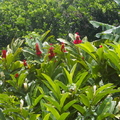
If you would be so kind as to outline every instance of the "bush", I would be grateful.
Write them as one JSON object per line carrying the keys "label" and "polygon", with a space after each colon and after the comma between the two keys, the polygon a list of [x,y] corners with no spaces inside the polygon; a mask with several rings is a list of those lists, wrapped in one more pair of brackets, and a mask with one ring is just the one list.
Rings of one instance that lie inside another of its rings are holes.
{"label": "bush", "polygon": [[108,119],[119,119],[119,115],[120,111],[119,106],[119,94],[120,90],[119,73],[120,68],[119,63],[120,55],[119,57],[120,50],[119,43],[114,42],[110,42],[95,44],[99,41],[92,42],[88,42],[86,37],[81,40],[78,33],[74,34],[69,33],[70,41],[60,38],[57,39],[59,42],[55,44],[51,44],[47,41],[52,38],[52,36],[48,36],[49,32],[48,30],[47,32],[41,35],[34,32],[28,34],[23,40],[19,39],[15,40],[11,44],[7,46],[6,50],[2,50],[2,55],[0,61],[0,79],[1,77],[0,86],[0,116],[2,116],[2,119],[16,119],[23,120],[27,119],[32,120],[36,120],[40,119],[45,120],[74,120],[91,119],[95,120]]}

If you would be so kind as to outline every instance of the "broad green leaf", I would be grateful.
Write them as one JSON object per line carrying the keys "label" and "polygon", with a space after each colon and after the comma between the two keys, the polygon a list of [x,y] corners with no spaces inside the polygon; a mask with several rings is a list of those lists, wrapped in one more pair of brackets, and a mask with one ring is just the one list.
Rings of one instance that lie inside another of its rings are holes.
{"label": "broad green leaf", "polygon": [[21,87],[22,87],[24,81],[27,75],[26,73],[21,73],[18,79],[18,86]]}
{"label": "broad green leaf", "polygon": [[102,92],[102,91],[106,89],[111,87],[113,84],[111,83],[107,83],[109,84],[104,84],[106,85],[102,86],[96,90],[96,94],[94,95],[98,96],[96,95]]}
{"label": "broad green leaf", "polygon": [[112,98],[110,97],[107,98],[103,101],[102,102],[99,106],[97,111],[97,115],[102,115],[100,114],[108,113],[108,112],[111,107]]}
{"label": "broad green leaf", "polygon": [[45,103],[44,106],[54,115],[56,119],[59,119],[60,118],[60,114],[58,112],[52,105]]}
{"label": "broad green leaf", "polygon": [[49,120],[50,114],[49,112],[48,114],[46,114],[43,120]]}
{"label": "broad green leaf", "polygon": [[23,63],[19,62],[21,61],[17,61],[13,63],[10,69],[13,71],[14,70],[19,68],[23,66]]}
{"label": "broad green leaf", "polygon": [[19,48],[15,51],[14,56],[14,61],[22,51],[22,48]]}
{"label": "broad green leaf", "polygon": [[77,104],[73,104],[75,105],[71,105],[82,114],[84,115],[85,111],[83,107]]}
{"label": "broad green leaf", "polygon": [[83,72],[85,73],[82,73],[80,78],[76,83],[77,88],[80,88],[81,85],[84,80],[85,77],[87,76],[88,72]]}
{"label": "broad green leaf", "polygon": [[27,92],[27,95],[25,97],[25,101],[26,101],[28,106],[31,106],[32,105],[30,96]]}
{"label": "broad green leaf", "polygon": [[69,102],[63,107],[63,110],[65,111],[75,103],[77,102],[77,100],[73,100]]}
{"label": "broad green leaf", "polygon": [[115,1],[120,7],[120,0],[114,0]]}
{"label": "broad green leaf", "polygon": [[98,28],[99,26],[103,26],[102,27],[107,29],[114,28],[114,26],[100,22],[94,21],[90,21],[90,22],[94,27]]}
{"label": "broad green leaf", "polygon": [[73,79],[73,75],[74,75],[76,69],[77,63],[75,64],[74,65],[71,70],[70,73],[71,79]]}
{"label": "broad green leaf", "polygon": [[90,107],[90,104],[88,99],[87,96],[83,95],[85,94],[80,94],[80,97],[82,102],[85,106]]}
{"label": "broad green leaf", "polygon": [[42,95],[42,94],[38,96],[34,101],[32,106],[35,106],[39,103],[37,102],[41,102],[40,101],[44,95]]}
{"label": "broad green leaf", "polygon": [[96,52],[96,48],[95,47],[92,43],[88,42],[83,43],[85,44],[82,43],[77,45],[79,47],[89,54],[97,63],[97,59],[95,54],[94,53]]}
{"label": "broad green leaf", "polygon": [[60,111],[61,111],[61,108],[58,102],[52,97],[45,95],[44,94],[44,98],[47,100]]}
{"label": "broad green leaf", "polygon": [[50,34],[50,30],[47,31],[41,36],[40,41],[44,42],[45,40],[46,42],[45,38],[48,34],[49,32]]}
{"label": "broad green leaf", "polygon": [[69,84],[72,84],[72,79],[70,73],[64,68],[63,68],[66,76],[68,80]]}
{"label": "broad green leaf", "polygon": [[57,120],[66,120],[67,116],[71,113],[69,112],[65,112],[67,113],[63,113],[61,114],[59,119]]}
{"label": "broad green leaf", "polygon": [[59,84],[57,85],[60,86],[63,90],[67,91],[67,89],[68,89],[64,83],[58,80],[55,80],[55,83]]}
{"label": "broad green leaf", "polygon": [[7,66],[9,69],[10,64],[12,63],[14,59],[14,55],[11,53],[9,54],[8,54],[6,58],[7,62]]}
{"label": "broad green leaf", "polygon": [[43,87],[39,87],[38,85],[38,88],[41,94],[45,94],[42,88]]}
{"label": "broad green leaf", "polygon": [[72,47],[73,44],[66,40],[61,38],[56,39],[62,43],[66,43],[64,44],[71,45]]}
{"label": "broad green leaf", "polygon": [[118,89],[114,89],[110,88],[104,91],[105,92],[100,93],[96,96],[94,98],[92,102],[92,105],[96,105],[98,102],[102,100],[102,98],[103,98],[108,95],[114,93],[120,92],[120,90]]}
{"label": "broad green leaf", "polygon": [[85,92],[86,92],[88,99],[91,100],[93,99],[93,96],[94,92],[92,87],[88,87]]}
{"label": "broad green leaf", "polygon": [[60,100],[60,107],[62,108],[64,105],[64,103],[69,94],[67,91],[66,93],[62,94],[62,96]]}
{"label": "broad green leaf", "polygon": [[47,75],[43,73],[42,74],[46,79],[52,87],[57,94],[60,95],[61,91],[60,93],[60,88],[56,85],[58,84],[55,84],[53,80]]}
{"label": "broad green leaf", "polygon": [[41,114],[30,114],[30,119],[28,120],[37,120],[40,115]]}
{"label": "broad green leaf", "polygon": [[105,57],[108,59],[120,70],[120,69],[119,62],[120,64],[119,58],[116,53],[112,50],[109,50],[108,53],[105,53]]}
{"label": "broad green leaf", "polygon": [[103,113],[105,114],[100,114],[102,115],[97,116],[97,120],[105,120],[103,119],[109,117],[110,118],[114,118],[114,115],[110,113]]}

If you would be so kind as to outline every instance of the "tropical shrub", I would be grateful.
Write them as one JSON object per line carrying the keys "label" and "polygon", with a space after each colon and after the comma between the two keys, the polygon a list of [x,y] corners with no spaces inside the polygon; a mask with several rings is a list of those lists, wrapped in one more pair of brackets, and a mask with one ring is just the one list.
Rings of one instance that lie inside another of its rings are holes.
{"label": "tropical shrub", "polygon": [[80,120],[85,119],[102,120],[100,119],[112,120],[119,119],[120,109],[120,98],[119,94],[120,90],[119,74],[120,66],[119,68],[120,46],[118,42],[112,41],[106,41],[105,43],[101,43],[97,41],[92,42],[88,42],[86,37],[81,39],[78,32],[74,34],[69,33],[70,40],[58,38],[56,44],[52,44],[53,36],[49,36],[49,31],[48,31],[41,35],[37,34],[39,33],[32,32],[25,36],[22,40],[18,39],[14,41],[5,49],[1,51],[2,53],[0,61],[1,65],[0,66],[0,116],[2,120],[8,119],[17,120],[15,119],[24,120]]}

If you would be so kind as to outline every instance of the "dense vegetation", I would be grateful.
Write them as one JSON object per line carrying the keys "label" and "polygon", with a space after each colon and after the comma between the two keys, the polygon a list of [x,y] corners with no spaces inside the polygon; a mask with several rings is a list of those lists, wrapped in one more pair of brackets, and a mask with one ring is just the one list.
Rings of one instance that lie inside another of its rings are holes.
{"label": "dense vegetation", "polygon": [[[118,8],[120,4],[119,0],[105,0],[86,0],[86,2],[82,0],[79,1],[75,0],[63,0],[59,2],[56,0],[15,0],[5,0],[0,3],[0,24],[1,22],[0,31],[0,38],[2,47],[6,45],[7,46],[1,49],[0,66],[0,120],[119,120],[120,116],[120,63],[120,32]],[[97,40],[94,39],[95,36]]]}
{"label": "dense vegetation", "polygon": [[106,23],[117,26],[119,23],[120,17],[118,13],[119,9],[119,6],[112,0],[85,0],[87,1],[81,0],[62,0],[58,2],[58,0],[15,0],[17,1],[11,0],[3,0],[3,2],[0,2],[0,41],[1,45],[0,46],[5,46],[11,42],[11,40],[20,37],[20,38],[25,35],[27,35],[29,31],[33,31],[37,32],[41,34],[47,31],[47,30],[51,30],[50,34],[55,36],[55,38],[62,37],[66,38],[68,35],[68,33],[73,33],[78,32],[80,33],[82,38],[86,35],[88,37],[89,41],[93,41],[95,39],[94,37],[97,32],[101,31],[101,28],[97,29],[94,28],[89,22],[89,20],[95,20],[101,22]]}

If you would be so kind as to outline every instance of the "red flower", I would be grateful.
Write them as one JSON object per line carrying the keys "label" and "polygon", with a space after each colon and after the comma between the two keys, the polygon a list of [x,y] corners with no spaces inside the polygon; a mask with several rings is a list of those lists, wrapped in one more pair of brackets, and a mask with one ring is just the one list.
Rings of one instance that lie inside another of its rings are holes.
{"label": "red flower", "polygon": [[72,42],[75,44],[83,43],[82,42],[82,40],[80,40],[80,36],[76,33],[76,39]]}
{"label": "red flower", "polygon": [[19,77],[19,74],[17,72],[15,75],[15,78]]}
{"label": "red flower", "polygon": [[61,51],[63,52],[67,52],[65,49],[65,44],[63,42],[61,45]]}
{"label": "red flower", "polygon": [[79,35],[79,32],[74,33],[78,35]]}
{"label": "red flower", "polygon": [[55,55],[54,50],[53,52],[54,48],[55,47],[50,47],[48,52],[49,54],[48,56],[49,58],[50,61]]}
{"label": "red flower", "polygon": [[99,44],[99,48],[102,48],[104,46],[100,45]]}
{"label": "red flower", "polygon": [[6,53],[7,51],[6,50],[2,50],[2,58],[6,58]]}
{"label": "red flower", "polygon": [[27,66],[27,64],[26,60],[23,60],[23,65],[26,66]]}
{"label": "red flower", "polygon": [[41,52],[38,44],[37,42],[35,46],[36,48],[36,54],[37,56],[41,56],[42,52]]}

